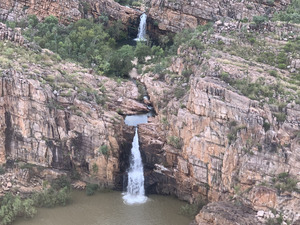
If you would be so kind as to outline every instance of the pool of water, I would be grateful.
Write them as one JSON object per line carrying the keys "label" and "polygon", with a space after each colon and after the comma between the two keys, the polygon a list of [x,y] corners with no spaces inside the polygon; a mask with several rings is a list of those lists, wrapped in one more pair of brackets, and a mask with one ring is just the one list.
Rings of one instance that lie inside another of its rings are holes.
{"label": "pool of water", "polygon": [[148,122],[148,114],[140,114],[136,115],[129,115],[125,117],[125,124],[129,126],[137,126],[139,124],[143,124]]}
{"label": "pool of water", "polygon": [[166,196],[150,195],[146,203],[138,205],[127,205],[123,203],[122,194],[121,192],[117,192],[97,193],[92,196],[86,196],[84,192],[74,191],[72,194],[72,202],[68,205],[64,207],[57,207],[49,209],[38,209],[38,213],[34,218],[26,220],[24,219],[20,219],[16,221],[15,225],[189,225],[190,219],[179,214],[180,207],[186,203],[178,200],[172,197]]}

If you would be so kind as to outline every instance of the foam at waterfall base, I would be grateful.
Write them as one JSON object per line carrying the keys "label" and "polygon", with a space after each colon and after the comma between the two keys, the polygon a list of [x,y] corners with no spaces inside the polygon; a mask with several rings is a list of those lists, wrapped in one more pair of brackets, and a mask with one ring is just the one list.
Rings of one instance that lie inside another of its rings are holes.
{"label": "foam at waterfall base", "polygon": [[146,196],[142,195],[135,195],[127,193],[123,193],[123,202],[128,205],[142,204],[146,202],[148,198]]}
{"label": "foam at waterfall base", "polygon": [[145,38],[135,38],[134,41],[140,42],[144,41],[145,42],[148,40]]}

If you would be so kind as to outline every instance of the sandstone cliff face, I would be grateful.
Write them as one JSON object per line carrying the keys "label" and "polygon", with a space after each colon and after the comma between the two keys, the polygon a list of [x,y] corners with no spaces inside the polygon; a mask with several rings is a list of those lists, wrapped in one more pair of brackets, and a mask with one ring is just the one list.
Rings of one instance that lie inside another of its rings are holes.
{"label": "sandstone cliff face", "polygon": [[[175,0],[170,1],[168,0],[149,0],[145,2],[149,9],[149,15],[152,20],[154,20],[160,32],[162,31],[177,32],[185,28],[194,28],[201,24],[204,24],[208,21],[214,21],[227,18],[239,20],[246,19],[251,20],[254,15],[270,15],[276,11],[284,8],[291,1],[287,0],[277,1],[274,3],[267,1],[249,1],[245,2],[241,1],[223,1],[197,0],[193,1]],[[150,28],[155,30],[155,27]]]}
{"label": "sandstone cliff face", "polygon": [[102,0],[98,1],[90,0],[86,1],[74,0],[59,0],[55,1],[39,0],[30,1],[24,0],[19,1],[13,0],[6,0],[0,2],[0,20],[4,20],[19,21],[27,15],[31,14],[35,15],[40,19],[44,18],[51,15],[55,16],[59,18],[60,22],[67,23],[76,21],[82,18],[91,17],[93,16],[96,20],[100,16],[108,16],[112,20],[121,20],[125,26],[133,25],[137,25],[139,17],[141,13],[137,11],[124,6],[122,6],[112,0]]}
{"label": "sandstone cliff face", "polygon": [[199,215],[197,215],[196,220],[197,224],[220,225],[222,224],[227,225],[237,224],[252,225],[257,225],[262,224],[257,218],[253,216],[254,212],[254,211],[249,208],[245,207],[237,207],[236,205],[226,202],[221,202],[217,203],[213,203],[206,206],[203,209]]}
{"label": "sandstone cliff face", "polygon": [[[136,85],[132,82],[117,82],[108,78],[90,74],[89,70],[79,67],[72,63],[64,62],[51,52],[45,50],[41,53],[36,53],[23,47],[16,47],[10,42],[1,42],[2,55],[0,70],[1,74],[0,85],[0,139],[1,143],[0,150],[0,164],[22,162],[48,168],[79,172],[84,180],[96,182],[105,187],[116,187],[120,181],[120,157],[126,149],[120,148],[129,141],[124,140],[123,130],[124,126],[123,117],[115,112],[120,111],[127,114],[149,111],[146,107],[136,101],[139,95]],[[14,50],[14,59],[10,57]]]}
{"label": "sandstone cliff face", "polygon": [[[298,185],[294,184],[292,189],[280,189],[280,185],[291,180],[281,180],[281,176],[289,177],[298,181],[300,168],[298,161],[298,154],[300,150],[299,134],[300,105],[293,101],[284,106],[285,119],[278,119],[279,107],[267,101],[271,99],[263,97],[259,100],[254,100],[242,95],[240,91],[221,80],[220,76],[231,76],[231,79],[241,79],[250,75],[252,79],[260,81],[259,77],[265,77],[271,83],[265,83],[266,87],[277,80],[269,75],[269,71],[275,70],[279,73],[277,79],[291,76],[287,70],[279,70],[271,66],[253,61],[249,62],[244,58],[237,56],[239,48],[246,50],[246,46],[241,39],[238,48],[235,44],[237,34],[232,35],[220,34],[226,27],[215,27],[214,33],[210,32],[210,38],[206,39],[207,34],[203,34],[203,38],[209,43],[204,50],[199,51],[194,47],[187,47],[178,49],[178,57],[173,59],[169,74],[164,76],[149,73],[139,78],[145,85],[158,116],[148,124],[140,126],[141,147],[147,171],[146,184],[149,191],[176,195],[180,198],[191,202],[204,197],[211,201],[229,200],[229,196],[257,210],[268,211],[273,208],[284,214],[291,221],[296,221],[299,217],[299,194],[297,190]],[[219,210],[214,211],[215,206],[211,205],[210,212],[207,207],[197,218],[198,224],[234,224],[231,222],[212,222]],[[289,71],[300,71],[293,66],[293,61],[297,61],[299,55],[289,58]],[[278,86],[278,92],[274,92],[273,98],[286,99],[285,95],[274,96],[281,92]],[[287,82],[282,81],[285,88],[295,94]],[[285,27],[272,31],[276,33],[284,33]],[[279,49],[288,42],[282,41],[275,47]],[[219,48],[220,38],[227,48]],[[189,68],[190,78],[186,79],[187,68]],[[258,224],[255,219],[248,224]],[[225,211],[230,207],[219,206]],[[254,217],[256,212],[252,212],[250,216]],[[242,218],[236,220],[243,224]],[[298,28],[294,26],[295,35]],[[271,42],[276,40],[267,40]]]}

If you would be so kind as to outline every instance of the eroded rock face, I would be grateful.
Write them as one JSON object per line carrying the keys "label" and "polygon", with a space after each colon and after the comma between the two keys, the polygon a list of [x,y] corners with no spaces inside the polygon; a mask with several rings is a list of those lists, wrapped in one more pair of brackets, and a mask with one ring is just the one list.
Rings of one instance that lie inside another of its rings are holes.
{"label": "eroded rock face", "polygon": [[234,204],[226,202],[218,202],[216,203],[211,203],[206,206],[205,205],[201,211],[201,213],[196,216],[196,224],[207,225],[230,225],[235,224],[254,225],[258,225],[263,224],[255,217],[257,213],[250,208],[243,206],[238,206]]}
{"label": "eroded rock face", "polygon": [[273,4],[267,1],[249,1],[245,2],[239,1],[223,1],[197,0],[193,1],[175,0],[149,0],[145,2],[149,7],[149,16],[153,21],[153,27],[149,28],[154,30],[157,25],[159,32],[167,31],[172,32],[177,32],[185,28],[194,28],[201,24],[204,24],[208,21],[216,21],[222,18],[227,18],[239,20],[246,19],[251,20],[254,15],[269,15],[273,13],[277,10],[283,9],[291,1],[287,0],[277,1]]}
{"label": "eroded rock face", "polygon": [[[98,183],[106,187],[115,187],[119,181],[120,171],[120,156],[124,142],[128,142],[123,134],[124,123],[122,116],[116,112],[120,111],[131,114],[148,110],[144,105],[136,101],[139,95],[136,85],[131,81],[119,83],[106,77],[90,74],[88,69],[81,68],[71,63],[56,61],[54,54],[48,51],[44,51],[36,54],[23,47],[15,47],[9,42],[5,42],[4,46],[9,45],[11,49],[16,48],[16,53],[10,69],[1,68],[0,91],[0,139],[1,143],[0,150],[0,164],[19,161],[48,168],[79,172],[84,180]],[[34,56],[42,61],[28,62],[24,65],[24,60],[33,60]],[[48,63],[46,67],[44,62]],[[31,59],[25,57],[32,57]]]}
{"label": "eroded rock face", "polygon": [[0,40],[8,40],[16,43],[20,45],[24,45],[25,40],[21,33],[21,31],[20,29],[16,29],[14,30],[6,27],[6,25],[2,23],[0,23]]}
{"label": "eroded rock face", "polygon": [[141,13],[135,10],[120,5],[112,0],[104,0],[98,1],[90,0],[86,1],[72,0],[59,0],[55,1],[39,0],[28,1],[24,0],[19,1],[13,0],[6,0],[0,2],[0,19],[5,20],[17,21],[23,18],[27,15],[35,14],[40,20],[48,16],[52,15],[58,18],[61,22],[66,23],[73,22],[83,18],[91,17],[92,16],[96,19],[100,16],[107,16],[113,20],[121,20],[123,24],[127,26],[138,23],[138,20]]}
{"label": "eroded rock face", "polygon": [[[269,211],[269,208],[274,208],[285,215],[291,221],[296,221],[299,217],[299,203],[300,199],[295,184],[293,190],[281,192],[277,182],[279,174],[286,174],[296,180],[299,176],[300,167],[297,159],[300,148],[299,136],[295,135],[299,132],[300,105],[294,102],[287,104],[283,112],[286,116],[282,122],[275,116],[279,108],[269,103],[264,99],[258,101],[242,95],[239,91],[220,79],[221,72],[232,75],[231,79],[239,79],[250,74],[255,80],[262,76],[269,77],[267,81],[274,81],[267,72],[276,68],[265,64],[249,62],[244,58],[229,54],[229,49],[223,52],[211,46],[222,38],[224,45],[232,46],[235,41],[232,36],[224,34],[220,35],[217,30],[208,40],[203,33],[204,40],[210,43],[206,51],[200,51],[205,57],[201,57],[193,47],[178,50],[178,56],[174,58],[169,68],[171,75],[153,74],[149,73],[138,78],[146,85],[152,103],[158,115],[148,124],[140,125],[140,145],[145,163],[146,175],[146,187],[148,191],[176,195],[180,198],[192,202],[200,198],[206,198],[210,201],[230,201],[229,196],[234,197],[238,196],[243,204],[248,206],[257,211]],[[212,219],[214,214],[207,213],[200,214],[199,224],[235,224],[229,220],[218,223]],[[285,33],[286,26],[275,28],[271,27],[275,33]],[[288,77],[290,73],[286,70],[277,70],[281,77]],[[191,69],[188,83],[183,74],[187,67]],[[247,224],[241,221],[242,217],[235,219],[242,224]],[[230,26],[217,29],[231,29]],[[253,220],[250,224],[260,224]],[[280,47],[280,41],[276,42]],[[294,62],[296,58],[289,61]]]}

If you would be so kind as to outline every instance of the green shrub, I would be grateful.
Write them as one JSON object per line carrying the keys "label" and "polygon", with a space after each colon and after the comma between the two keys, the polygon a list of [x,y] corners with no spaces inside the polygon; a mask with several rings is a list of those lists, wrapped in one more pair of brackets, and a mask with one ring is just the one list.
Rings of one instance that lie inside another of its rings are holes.
{"label": "green shrub", "polygon": [[135,57],[137,57],[139,63],[144,63],[145,61],[145,57],[151,55],[151,48],[149,46],[142,42],[138,42],[134,52]]}
{"label": "green shrub", "polygon": [[289,173],[285,172],[277,175],[277,177],[273,178],[272,181],[274,185],[274,187],[278,190],[279,194],[286,191],[289,192],[295,191],[299,192],[299,190],[297,188],[297,183],[300,182],[296,179],[291,177]]}
{"label": "green shrub", "polygon": [[283,63],[281,63],[276,66],[280,69],[286,69],[287,67],[287,65]]}
{"label": "green shrub", "polygon": [[61,175],[63,176],[60,176],[56,179],[52,181],[51,186],[53,189],[58,190],[59,190],[66,187],[69,191],[71,189],[71,185],[70,180],[66,175]]}
{"label": "green shrub", "polygon": [[229,125],[230,129],[230,131],[227,136],[229,143],[229,145],[235,141],[236,141],[238,132],[243,129],[244,129],[248,128],[244,125],[237,126],[237,122],[235,121],[231,121]]}
{"label": "green shrub", "polygon": [[191,69],[185,69],[182,71],[182,75],[185,77],[189,78],[193,72]]}
{"label": "green shrub", "polygon": [[278,122],[284,122],[286,119],[286,113],[282,112],[278,112],[280,113],[275,113],[273,114],[277,119]]}
{"label": "green shrub", "polygon": [[267,5],[272,6],[274,6],[274,0],[267,0]]}
{"label": "green shrub", "polygon": [[266,225],[282,225],[283,219],[282,215],[279,216],[281,217],[273,218],[268,218],[266,222]]}
{"label": "green shrub", "polygon": [[86,195],[90,196],[95,194],[95,193],[97,190],[99,186],[96,184],[87,184],[86,189]]}
{"label": "green shrub", "polygon": [[269,130],[271,125],[269,125],[271,124],[266,121],[264,121],[263,126],[263,127],[266,133],[268,130]]}
{"label": "green shrub", "polygon": [[1,225],[5,225],[10,224],[18,217],[22,217],[29,218],[33,217],[36,213],[37,211],[35,207],[34,208],[34,204],[33,200],[29,199],[22,200],[19,196],[14,196],[10,193],[9,193],[7,194],[6,194],[1,202],[0,213],[0,221]]}
{"label": "green shrub", "polygon": [[136,1],[134,1],[134,3],[133,1],[131,5],[136,7],[140,7],[141,5],[141,3]]}
{"label": "green shrub", "polygon": [[106,156],[110,155],[109,154],[110,149],[109,148],[107,145],[102,145],[99,150],[100,153]]}
{"label": "green shrub", "polygon": [[36,193],[32,195],[32,198],[34,202],[34,206],[35,205],[39,207],[46,207],[48,208],[60,205],[61,206],[65,206],[68,202],[70,199],[70,189],[67,188],[69,187],[65,187],[58,190],[53,189],[55,188],[51,188],[41,191],[43,192]]}
{"label": "green shrub", "polygon": [[224,81],[225,82],[230,84],[231,83],[231,79],[229,75],[230,74],[226,72],[222,72],[220,75],[220,79]]}
{"label": "green shrub", "polygon": [[174,94],[177,99],[178,99],[182,98],[185,94],[185,92],[186,92],[184,88],[178,87],[176,87],[174,91]]}
{"label": "green shrub", "polygon": [[277,72],[278,71],[273,70],[269,71],[269,74],[274,77],[277,77],[278,76]]}
{"label": "green shrub", "polygon": [[203,200],[198,200],[198,202],[193,204],[187,204],[181,207],[180,210],[180,214],[193,218],[196,216],[203,207],[204,206],[208,203],[207,202]]}
{"label": "green shrub", "polygon": [[254,23],[259,26],[268,20],[267,19],[265,16],[254,16],[253,19]]}
{"label": "green shrub", "polygon": [[282,11],[274,14],[273,19],[273,20],[277,21],[275,20],[285,21],[289,21],[293,23],[300,23],[300,0],[295,0],[291,1],[291,4],[289,4],[285,11]]}
{"label": "green shrub", "polygon": [[203,50],[205,48],[204,45],[203,45],[201,40],[195,38],[191,40],[189,44],[190,46],[197,49],[198,50]]}
{"label": "green shrub", "polygon": [[133,58],[134,54],[132,46],[126,45],[125,45],[120,48],[120,49],[113,53],[109,60],[110,67],[109,72],[111,74],[117,76],[123,77],[127,77],[129,72],[133,67],[132,61],[134,57]]}
{"label": "green shrub", "polygon": [[4,169],[1,165],[0,167],[0,175],[5,174],[5,167]]}
{"label": "green shrub", "polygon": [[170,136],[167,141],[168,144],[178,149],[181,149],[183,144],[181,138],[174,136]]}
{"label": "green shrub", "polygon": [[99,169],[97,164],[95,162],[92,166],[92,172],[93,174],[97,174],[98,173],[98,169]]}

